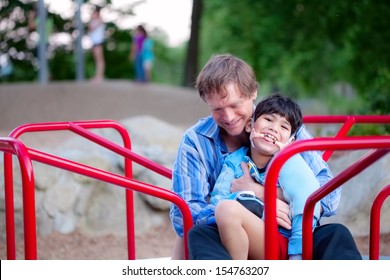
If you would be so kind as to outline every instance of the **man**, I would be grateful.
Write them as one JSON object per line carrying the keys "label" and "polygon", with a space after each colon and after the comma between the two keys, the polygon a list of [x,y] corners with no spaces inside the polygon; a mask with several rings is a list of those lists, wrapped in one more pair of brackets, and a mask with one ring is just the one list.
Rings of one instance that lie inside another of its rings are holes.
{"label": "man", "polygon": [[[173,172],[173,190],[185,200],[190,208],[195,226],[191,230],[189,234],[189,250],[191,259],[232,259],[221,242],[217,226],[206,225],[206,221],[214,214],[215,206],[209,203],[209,198],[226,156],[241,147],[249,145],[245,127],[253,113],[255,101],[257,97],[258,84],[252,68],[242,60],[231,55],[227,54],[213,56],[199,74],[196,84],[200,97],[206,102],[210,109],[211,115],[201,120],[186,132],[180,145]],[[338,223],[316,227],[313,238],[313,259],[362,259],[355,243],[348,229]],[[322,159],[320,153],[311,151],[302,153],[303,157],[313,171],[321,186],[331,179],[332,175],[327,165]],[[253,180],[248,171],[247,167],[243,163],[244,176],[232,182],[231,193],[243,190],[251,190],[255,192],[257,197],[264,201],[264,188]],[[333,216],[340,200],[341,190],[337,189],[321,200],[322,216]],[[289,208],[288,204],[283,201],[283,195],[279,191],[277,205],[277,221],[280,226],[290,229]],[[170,213],[171,220],[178,235],[183,236],[182,218],[177,206],[172,205]],[[307,139],[311,137],[303,127],[297,134],[297,140]],[[173,259],[179,257],[178,252],[182,252],[179,245],[175,250]]]}

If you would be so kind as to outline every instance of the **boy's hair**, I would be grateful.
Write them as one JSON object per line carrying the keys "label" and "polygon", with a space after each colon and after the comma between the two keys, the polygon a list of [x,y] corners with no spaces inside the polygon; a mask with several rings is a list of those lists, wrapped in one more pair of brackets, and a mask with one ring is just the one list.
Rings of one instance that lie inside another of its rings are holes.
{"label": "boy's hair", "polygon": [[302,112],[299,104],[292,100],[290,97],[281,95],[280,93],[276,93],[262,99],[257,105],[253,117],[255,122],[261,115],[268,114],[277,114],[287,119],[291,126],[291,135],[294,135],[303,123],[302,116]]}
{"label": "boy's hair", "polygon": [[243,97],[248,98],[252,97],[254,92],[256,92],[258,88],[258,84],[252,67],[242,60],[230,54],[222,54],[220,55],[213,55],[206,64],[198,76],[196,82],[196,87],[202,100],[206,101],[207,98],[213,94],[226,94],[226,86],[230,83],[234,83],[238,88]]}

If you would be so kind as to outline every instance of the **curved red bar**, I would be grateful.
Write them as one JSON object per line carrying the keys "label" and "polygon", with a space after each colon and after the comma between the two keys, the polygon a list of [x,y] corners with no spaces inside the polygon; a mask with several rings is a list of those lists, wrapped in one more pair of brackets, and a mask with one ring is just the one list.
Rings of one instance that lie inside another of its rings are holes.
{"label": "curved red bar", "polygon": [[[16,128],[10,133],[10,137],[17,138],[26,133],[33,132],[68,130],[100,145],[124,157],[125,159],[125,174],[127,178],[132,178],[132,171],[131,162],[133,161],[157,173],[170,179],[172,178],[172,171],[164,166],[150,160],[135,153],[131,149],[131,142],[127,130],[122,125],[115,121],[109,120],[94,120],[90,121],[62,122],[34,123],[36,124],[26,124]],[[135,259],[135,231],[134,226],[133,191],[134,184],[128,182],[124,185],[129,187],[126,188],[126,203],[128,242],[128,253],[129,259]],[[124,148],[88,130],[95,128],[112,128],[117,130],[122,137],[124,144]],[[68,170],[73,168],[71,166],[77,166],[77,163],[71,163],[59,158],[52,157],[49,164]],[[163,195],[165,199],[182,205],[178,208],[185,212],[189,212],[188,206],[181,201],[177,197],[165,196],[159,192],[149,194],[159,197]],[[8,181],[6,184],[9,191],[13,197],[12,168],[7,174]],[[182,214],[187,219],[183,222],[187,232],[192,224],[192,215]],[[33,153],[38,158],[50,158],[50,155],[29,149],[29,153]],[[12,167],[12,156],[5,160],[5,168]],[[13,221],[13,204],[7,212],[9,219]],[[144,189],[158,188],[154,186],[144,184],[140,191],[149,192]],[[94,177],[98,170],[88,170],[86,176]],[[185,255],[188,259],[188,249],[185,245]],[[80,165],[85,171],[90,167]],[[183,241],[187,244],[186,235]],[[14,237],[14,232],[9,233]],[[79,174],[84,174],[82,170]],[[110,177],[110,182],[114,178]],[[11,201],[11,199],[6,200]]]}
{"label": "curved red bar", "polygon": [[371,209],[370,224],[370,256],[369,256],[371,260],[378,260],[379,258],[379,246],[380,226],[380,216],[381,208],[386,198],[390,196],[390,185],[385,186],[382,190],[377,196],[374,201]]}
{"label": "curved red bar", "polygon": [[4,152],[4,166],[5,188],[6,237],[7,249],[7,259],[16,259],[15,223],[14,218],[14,206],[12,182],[12,164],[7,166],[6,161],[12,160],[12,154],[16,155],[18,159],[21,171],[23,192],[23,207],[24,229],[25,253],[25,259],[37,259],[36,228],[35,205],[35,194],[34,179],[33,166],[27,150],[24,144],[20,140],[8,137],[0,137],[0,150]]}
{"label": "curved red bar", "polygon": [[292,156],[298,153],[310,150],[347,150],[370,149],[378,149],[365,159],[348,168],[346,172],[340,174],[331,180],[325,185],[315,192],[308,198],[303,216],[303,259],[310,259],[312,250],[312,242],[311,221],[313,216],[314,206],[316,202],[346,181],[354,176],[366,168],[372,163],[390,151],[390,136],[368,136],[366,137],[346,137],[341,139],[329,138],[318,138],[309,140],[297,141],[282,150],[272,162],[267,176],[265,182],[265,203],[266,207],[265,216],[265,236],[266,240],[265,245],[265,253],[266,259],[277,259],[276,235],[277,234],[276,211],[276,184],[280,170],[284,163]]}

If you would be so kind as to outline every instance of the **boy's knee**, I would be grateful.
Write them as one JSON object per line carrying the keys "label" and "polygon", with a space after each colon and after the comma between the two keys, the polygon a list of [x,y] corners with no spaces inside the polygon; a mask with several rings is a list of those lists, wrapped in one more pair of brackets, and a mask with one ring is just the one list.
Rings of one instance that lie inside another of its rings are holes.
{"label": "boy's knee", "polygon": [[215,216],[217,223],[217,224],[222,223],[226,221],[228,222],[234,220],[239,211],[238,211],[237,207],[243,207],[237,201],[233,200],[223,200],[218,203],[215,209]]}

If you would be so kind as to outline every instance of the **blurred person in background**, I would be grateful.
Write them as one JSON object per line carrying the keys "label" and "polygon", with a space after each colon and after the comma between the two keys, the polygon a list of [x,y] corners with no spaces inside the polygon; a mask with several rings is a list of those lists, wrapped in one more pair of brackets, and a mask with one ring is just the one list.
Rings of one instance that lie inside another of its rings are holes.
{"label": "blurred person in background", "polygon": [[138,25],[133,34],[132,39],[132,44],[130,54],[130,58],[134,63],[136,79],[137,82],[149,82],[151,77],[152,64],[154,59],[153,50],[153,42],[148,36],[146,29],[142,25]]}
{"label": "blurred person in background", "polygon": [[90,80],[93,82],[101,82],[104,78],[105,65],[104,52],[103,46],[105,37],[104,38],[105,32],[105,24],[102,19],[100,13],[101,7],[96,7],[93,13],[90,21],[88,25],[88,35],[92,42],[92,52],[95,64],[95,76]]}

